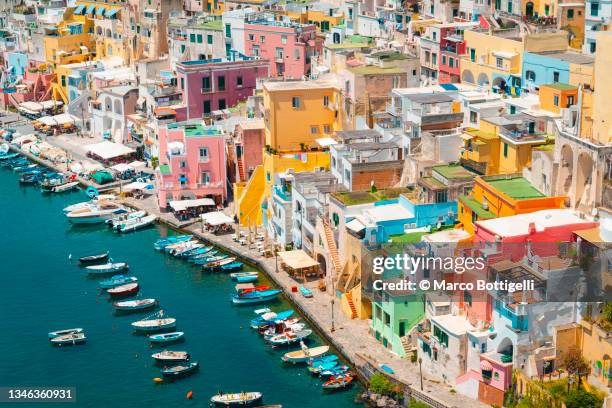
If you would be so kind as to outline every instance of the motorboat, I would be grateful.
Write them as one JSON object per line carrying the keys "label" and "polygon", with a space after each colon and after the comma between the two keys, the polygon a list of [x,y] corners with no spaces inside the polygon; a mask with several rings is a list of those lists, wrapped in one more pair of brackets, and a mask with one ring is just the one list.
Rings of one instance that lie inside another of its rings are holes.
{"label": "motorboat", "polygon": [[85,331],[81,328],[74,328],[72,329],[67,329],[49,332],[48,335],[49,339],[57,337],[72,334],[82,333]]}
{"label": "motorboat", "polygon": [[151,335],[149,337],[150,342],[153,343],[165,343],[174,342],[184,338],[185,333],[183,332],[169,332],[171,333],[166,333]]}
{"label": "motorboat", "polygon": [[79,258],[79,263],[84,265],[89,264],[96,263],[104,261],[108,258],[109,254],[109,250],[105,252],[87,256],[84,256]]}
{"label": "motorboat", "polygon": [[108,219],[114,216],[128,212],[125,208],[118,204],[111,201],[105,201],[85,208],[75,210],[67,213],[66,216],[71,223],[80,224],[86,223],[88,224],[103,223]]}
{"label": "motorboat", "polygon": [[240,393],[221,393],[216,395],[211,398],[211,403],[217,406],[231,407],[244,406],[248,406],[253,405],[261,401],[263,396],[261,392],[242,392]]}
{"label": "motorboat", "polygon": [[330,347],[326,345],[317,347],[309,348],[302,342],[300,342],[301,348],[300,350],[292,351],[284,354],[281,361],[292,363],[301,363],[308,362],[310,359],[322,356],[326,354],[329,351]]}
{"label": "motorboat", "polygon": [[99,285],[102,289],[110,289],[115,287],[137,282],[138,280],[137,278],[132,276],[119,275],[115,275],[108,279],[100,282]]}
{"label": "motorboat", "polygon": [[123,262],[113,263],[115,262],[110,262],[104,264],[87,266],[86,269],[90,275],[103,274],[113,273],[122,271],[126,270],[130,267],[127,263]]}
{"label": "motorboat", "polygon": [[96,205],[101,202],[108,201],[112,201],[116,199],[116,196],[113,194],[101,194],[89,201],[82,202],[73,204],[66,207],[63,210],[64,213],[68,213],[74,211],[91,207]]}
{"label": "motorboat", "polygon": [[74,345],[84,343],[86,342],[86,338],[85,333],[73,333],[55,337],[51,338],[50,342],[55,345]]}
{"label": "motorboat", "polygon": [[191,363],[183,364],[165,368],[161,370],[162,376],[168,378],[175,378],[191,374],[199,369],[199,362],[192,362]]}
{"label": "motorboat", "polygon": [[233,294],[231,299],[234,304],[248,304],[259,303],[269,301],[275,299],[282,291],[278,289],[269,289],[271,290],[255,291],[250,291],[242,292],[237,294]]}
{"label": "motorboat", "polygon": [[302,329],[304,330],[294,331],[292,330],[272,337],[266,340],[273,345],[285,345],[294,343],[302,340],[312,334],[312,330],[308,329]]}
{"label": "motorboat", "polygon": [[148,215],[143,217],[137,218],[130,220],[132,222],[127,222],[120,225],[118,230],[123,233],[132,232],[146,227],[155,223],[157,219],[157,215]]}
{"label": "motorboat", "polygon": [[189,361],[190,357],[189,353],[182,351],[175,351],[165,350],[160,352],[152,354],[152,358],[159,362],[167,363],[180,362]]}

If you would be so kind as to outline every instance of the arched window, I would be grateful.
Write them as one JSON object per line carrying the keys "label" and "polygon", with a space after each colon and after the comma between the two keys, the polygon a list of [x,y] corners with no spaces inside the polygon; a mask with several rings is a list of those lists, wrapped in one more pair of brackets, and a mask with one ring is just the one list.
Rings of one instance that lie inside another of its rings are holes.
{"label": "arched window", "polygon": [[105,110],[109,112],[112,111],[112,105],[111,98],[107,96],[105,99]]}
{"label": "arched window", "polygon": [[114,102],[114,112],[117,114],[122,114],[122,108],[120,100],[116,99]]}
{"label": "arched window", "polygon": [[110,38],[112,37],[112,33],[110,29],[106,29],[106,37]]}
{"label": "arched window", "polygon": [[103,31],[102,27],[98,26],[96,29],[96,34],[99,35],[103,35]]}
{"label": "arched window", "polygon": [[536,78],[536,75],[534,71],[528,70],[527,72],[526,70],[525,76],[527,81],[535,82]]}

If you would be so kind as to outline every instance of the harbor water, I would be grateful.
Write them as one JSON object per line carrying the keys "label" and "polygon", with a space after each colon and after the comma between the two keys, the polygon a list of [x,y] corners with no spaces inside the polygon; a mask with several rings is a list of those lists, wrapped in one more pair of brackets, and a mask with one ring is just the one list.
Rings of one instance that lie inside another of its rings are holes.
{"label": "harbor water", "polygon": [[[283,353],[298,347],[272,349],[249,325],[255,306],[232,306],[230,296],[235,284],[227,275],[202,273],[198,267],[155,251],[152,245],[155,240],[172,232],[161,226],[125,235],[114,233],[105,226],[72,226],[63,215],[62,207],[87,199],[82,192],[51,195],[42,195],[36,186],[19,187],[17,175],[8,168],[0,168],[0,258],[1,266],[0,326],[4,328],[0,337],[0,387],[76,387],[76,404],[2,404],[7,406],[82,407],[157,407],[208,406],[209,398],[218,392],[261,391],[264,396],[263,404],[282,404],[284,408],[353,407],[355,397],[360,390],[358,384],[347,390],[329,394],[322,390],[320,379],[309,374],[304,366],[287,366],[279,360]],[[97,290],[99,279],[89,278],[77,264],[77,257],[109,250],[114,261],[130,263],[130,273],[138,277],[141,288],[139,297],[157,298],[167,317],[177,318],[177,330],[185,332],[185,341],[166,348],[187,351],[200,365],[199,373],[170,383],[155,384],[151,379],[162,376],[150,355],[163,348],[150,348],[147,337],[133,333],[129,324],[147,313],[115,316],[108,298]],[[82,326],[87,333],[87,344],[77,346],[51,347],[46,332]],[[275,311],[292,308],[286,300],[279,300],[268,305]],[[313,333],[309,345],[320,345],[323,341]],[[193,391],[193,400],[185,398],[188,391]]]}

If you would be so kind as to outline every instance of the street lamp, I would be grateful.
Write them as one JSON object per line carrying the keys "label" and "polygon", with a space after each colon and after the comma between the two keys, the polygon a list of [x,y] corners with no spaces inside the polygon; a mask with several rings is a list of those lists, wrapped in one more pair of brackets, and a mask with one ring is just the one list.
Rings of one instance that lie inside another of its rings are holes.
{"label": "street lamp", "polygon": [[422,392],[423,390],[423,383],[422,366],[422,359],[420,356],[418,360],[419,365],[420,379],[420,388]]}

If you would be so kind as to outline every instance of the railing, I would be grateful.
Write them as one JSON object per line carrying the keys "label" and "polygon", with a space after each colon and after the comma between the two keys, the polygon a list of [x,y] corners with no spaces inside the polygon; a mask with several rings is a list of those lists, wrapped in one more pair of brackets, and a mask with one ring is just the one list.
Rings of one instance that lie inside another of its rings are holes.
{"label": "railing", "polygon": [[212,92],[212,88],[201,88],[201,92],[202,94],[206,94]]}

